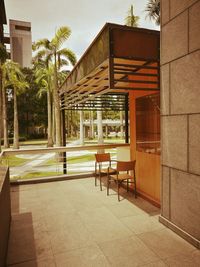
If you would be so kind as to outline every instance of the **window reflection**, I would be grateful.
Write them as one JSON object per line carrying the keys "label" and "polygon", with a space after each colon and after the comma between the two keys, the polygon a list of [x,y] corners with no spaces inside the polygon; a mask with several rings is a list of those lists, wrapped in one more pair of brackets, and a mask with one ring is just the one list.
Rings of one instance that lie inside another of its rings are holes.
{"label": "window reflection", "polygon": [[137,98],[136,101],[136,147],[137,151],[156,154],[160,154],[160,93],[155,93],[157,94],[153,94]]}

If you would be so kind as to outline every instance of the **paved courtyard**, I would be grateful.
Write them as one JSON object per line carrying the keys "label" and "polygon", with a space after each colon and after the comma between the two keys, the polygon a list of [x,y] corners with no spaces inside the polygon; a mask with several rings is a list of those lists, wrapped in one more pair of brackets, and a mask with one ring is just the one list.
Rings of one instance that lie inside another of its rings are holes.
{"label": "paved courtyard", "polygon": [[8,266],[19,267],[51,267],[55,266],[60,267],[100,267],[113,266],[120,267],[149,266],[153,267],[176,266],[190,267],[200,266],[200,251],[181,238],[158,222],[159,209],[140,198],[135,199],[132,193],[127,193],[121,188],[122,201],[118,202],[116,193],[114,187],[110,192],[110,196],[106,196],[106,190],[100,191],[99,188],[94,186],[94,178],[28,185],[11,188],[12,208],[12,220],[7,261]]}

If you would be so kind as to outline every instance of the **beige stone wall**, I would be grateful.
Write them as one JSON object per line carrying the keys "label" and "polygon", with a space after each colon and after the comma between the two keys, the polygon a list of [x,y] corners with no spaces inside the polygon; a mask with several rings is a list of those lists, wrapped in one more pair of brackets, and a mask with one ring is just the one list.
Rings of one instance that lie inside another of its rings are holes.
{"label": "beige stone wall", "polygon": [[200,240],[200,0],[162,0],[161,3],[161,92],[161,101],[162,111],[161,115],[162,133],[162,216],[172,223],[198,240]]}

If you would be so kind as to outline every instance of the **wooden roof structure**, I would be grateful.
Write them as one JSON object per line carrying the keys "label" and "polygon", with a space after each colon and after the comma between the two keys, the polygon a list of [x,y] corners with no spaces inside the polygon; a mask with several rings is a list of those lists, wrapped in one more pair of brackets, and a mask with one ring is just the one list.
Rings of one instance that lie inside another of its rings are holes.
{"label": "wooden roof structure", "polygon": [[59,93],[61,97],[61,109],[96,109],[100,108],[107,109],[113,109],[116,105],[120,109],[124,109],[124,96],[131,90],[155,91],[159,91],[160,87],[160,35],[159,31],[125,26],[107,23],[100,32],[70,73],[60,88]]}

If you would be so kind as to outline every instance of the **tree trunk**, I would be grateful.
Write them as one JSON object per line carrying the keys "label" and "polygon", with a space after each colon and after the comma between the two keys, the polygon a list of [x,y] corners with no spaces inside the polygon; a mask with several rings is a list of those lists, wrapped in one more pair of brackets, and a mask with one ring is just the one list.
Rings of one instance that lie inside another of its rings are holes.
{"label": "tree trunk", "polygon": [[56,146],[61,146],[61,121],[60,104],[60,100],[58,92],[58,85],[57,70],[57,66],[56,59],[57,61],[56,52],[54,55],[54,97],[55,113],[55,117],[56,135]]}
{"label": "tree trunk", "polygon": [[47,102],[48,118],[48,141],[47,145],[48,147],[52,147],[53,145],[52,130],[52,100],[51,93],[48,89],[47,94]]}
{"label": "tree trunk", "polygon": [[13,89],[14,103],[14,133],[13,148],[15,149],[19,149],[19,131],[18,118],[18,114],[17,101],[16,88]]}
{"label": "tree trunk", "polygon": [[89,131],[89,138],[92,139],[94,138],[94,122],[93,115],[93,111],[90,111],[89,114],[89,120],[90,124]]}
{"label": "tree trunk", "polygon": [[80,145],[82,145],[83,147],[84,143],[84,125],[83,121],[84,121],[83,111],[81,109],[80,114]]}
{"label": "tree trunk", "polygon": [[4,139],[4,148],[8,148],[9,147],[8,136],[8,128],[7,113],[7,103],[6,94],[6,90],[5,88],[1,88],[4,90],[2,90],[2,94],[3,110],[3,123]]}
{"label": "tree trunk", "polygon": [[54,144],[55,142],[55,113],[54,102],[52,99],[52,138]]}
{"label": "tree trunk", "polygon": [[102,111],[97,111],[97,122],[98,136],[98,144],[103,144],[103,131],[102,116]]}

